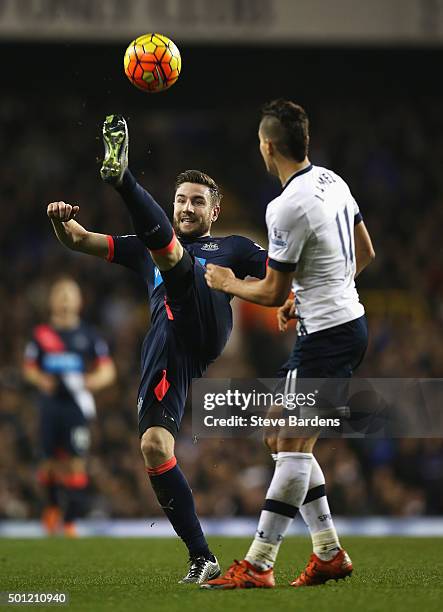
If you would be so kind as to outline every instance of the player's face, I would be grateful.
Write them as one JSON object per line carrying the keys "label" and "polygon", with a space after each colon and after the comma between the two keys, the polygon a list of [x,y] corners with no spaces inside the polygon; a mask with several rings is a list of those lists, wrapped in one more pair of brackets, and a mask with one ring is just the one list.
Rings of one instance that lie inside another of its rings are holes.
{"label": "player's face", "polygon": [[214,206],[212,202],[210,188],[204,185],[186,182],[179,186],[175,194],[173,224],[175,232],[178,236],[185,238],[195,238],[208,235],[212,224],[218,217],[220,209],[218,205]]}
{"label": "player's face", "polygon": [[82,305],[82,298],[80,289],[76,282],[69,280],[61,280],[54,285],[51,289],[49,299],[51,314],[58,316],[74,315],[78,315]]}
{"label": "player's face", "polygon": [[266,138],[262,132],[261,128],[259,128],[258,137],[259,135],[259,144],[260,152],[264,161],[267,171],[271,174],[278,176],[278,172],[273,155],[273,147],[271,142]]}

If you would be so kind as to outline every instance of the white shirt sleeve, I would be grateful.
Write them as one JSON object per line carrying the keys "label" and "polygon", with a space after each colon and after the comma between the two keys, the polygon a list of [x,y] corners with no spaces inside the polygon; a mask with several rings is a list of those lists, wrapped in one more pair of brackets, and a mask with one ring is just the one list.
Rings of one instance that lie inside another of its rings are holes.
{"label": "white shirt sleeve", "polygon": [[351,201],[353,213],[353,222],[354,226],[360,223],[363,219],[363,218],[358,205],[356,201],[351,194]]}
{"label": "white shirt sleeve", "polygon": [[310,229],[306,214],[301,208],[297,210],[293,207],[289,208],[283,200],[268,208],[267,219],[269,247],[269,258],[278,262],[296,264],[300,257],[304,245],[310,234]]}

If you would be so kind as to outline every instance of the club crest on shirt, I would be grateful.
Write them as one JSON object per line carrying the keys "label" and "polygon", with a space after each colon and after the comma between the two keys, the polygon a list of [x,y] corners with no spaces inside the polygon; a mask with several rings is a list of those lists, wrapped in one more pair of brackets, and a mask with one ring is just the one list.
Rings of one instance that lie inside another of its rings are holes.
{"label": "club crest on shirt", "polygon": [[210,242],[208,243],[206,243],[201,246],[201,250],[210,251],[215,251],[219,250],[219,245],[218,243]]}
{"label": "club crest on shirt", "polygon": [[273,228],[272,233],[271,242],[277,246],[282,247],[286,247],[288,243],[287,242],[289,234],[289,230],[281,230],[277,228]]}

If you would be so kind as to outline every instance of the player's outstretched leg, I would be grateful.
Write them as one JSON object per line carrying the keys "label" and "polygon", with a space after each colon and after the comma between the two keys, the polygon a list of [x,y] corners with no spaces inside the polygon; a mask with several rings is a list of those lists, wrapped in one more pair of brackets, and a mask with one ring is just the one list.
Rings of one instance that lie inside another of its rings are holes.
{"label": "player's outstretched leg", "polygon": [[128,169],[128,131],[125,119],[119,115],[109,115],[106,119],[103,126],[103,138],[105,149],[105,158],[100,173],[103,180],[116,188],[122,197],[130,214],[136,234],[149,250],[156,264],[161,271],[167,271],[174,267],[183,257],[183,249],[181,245],[176,239],[171,223],[164,211],[147,191],[139,185]]}
{"label": "player's outstretched leg", "polygon": [[291,584],[296,587],[320,585],[331,579],[343,579],[352,574],[353,566],[349,555],[341,547],[331,514],[326,494],[324,473],[314,456],[313,460],[308,492],[302,506],[300,508],[300,513],[310,532],[313,545],[313,552],[305,569]]}

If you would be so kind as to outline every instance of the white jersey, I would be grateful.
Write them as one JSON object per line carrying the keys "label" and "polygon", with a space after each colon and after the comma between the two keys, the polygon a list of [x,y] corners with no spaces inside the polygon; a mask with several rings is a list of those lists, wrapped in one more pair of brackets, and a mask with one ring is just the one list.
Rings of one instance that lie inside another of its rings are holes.
{"label": "white jersey", "polygon": [[281,195],[269,203],[266,213],[269,242],[269,266],[280,271],[294,270],[293,290],[296,296],[297,312],[300,319],[299,333],[310,333],[336,326],[355,319],[364,314],[364,308],[359,299],[354,280],[356,268],[354,238],[354,224],[361,220],[359,209],[345,181],[332,171],[321,167],[310,165],[292,176],[286,184]]}

